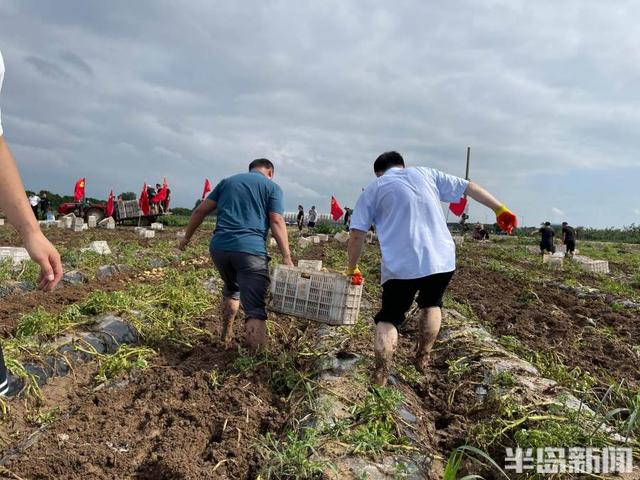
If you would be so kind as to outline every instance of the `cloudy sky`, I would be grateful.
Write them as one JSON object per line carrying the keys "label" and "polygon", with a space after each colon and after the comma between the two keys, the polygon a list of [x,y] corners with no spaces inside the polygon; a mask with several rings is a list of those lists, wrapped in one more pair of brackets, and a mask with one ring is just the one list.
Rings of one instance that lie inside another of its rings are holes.
{"label": "cloudy sky", "polygon": [[[87,176],[88,196],[106,197],[108,191],[139,191],[144,181],[155,182],[166,176],[174,193],[173,205],[192,206],[207,176],[213,181],[243,170],[251,159],[264,156],[276,162],[276,179],[284,188],[288,210],[300,203],[327,211],[331,193],[344,205],[352,206],[361,188],[373,179],[372,162],[381,151],[398,149],[409,164],[431,166],[463,176],[466,145],[472,146],[471,177],[490,189],[529,224],[567,219],[575,225],[618,226],[640,221],[640,134],[640,31],[637,27],[640,6],[637,2],[567,1],[366,1],[170,1],[0,0],[0,47],[7,67],[1,99],[5,137],[19,162],[27,187],[71,193],[77,176]],[[492,213],[474,205],[471,218],[488,222]]]}

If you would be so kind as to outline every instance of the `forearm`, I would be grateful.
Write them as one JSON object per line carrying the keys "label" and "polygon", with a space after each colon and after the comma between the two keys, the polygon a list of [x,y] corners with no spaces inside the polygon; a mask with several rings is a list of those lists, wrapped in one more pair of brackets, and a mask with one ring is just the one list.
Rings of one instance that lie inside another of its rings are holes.
{"label": "forearm", "polygon": [[192,212],[188,224],[185,230],[185,240],[190,241],[193,235],[197,230],[204,220],[206,216],[206,214],[198,209],[197,209]]}
{"label": "forearm", "polygon": [[282,254],[284,259],[290,258],[291,256],[288,238],[288,234],[286,224],[282,218],[277,220],[270,220],[270,225],[273,238],[275,239]]}
{"label": "forearm", "polygon": [[350,237],[348,245],[348,250],[349,268],[354,268],[357,264],[361,256],[363,249],[366,237],[366,232],[352,229],[350,232]]}
{"label": "forearm", "polygon": [[12,224],[23,238],[35,232],[39,232],[39,226],[34,216],[25,193],[24,187],[14,160],[10,151],[3,137],[0,135],[0,207],[5,213],[9,222]]}
{"label": "forearm", "polygon": [[500,207],[503,204],[498,200],[491,194],[485,189],[479,185],[473,182],[469,182],[468,187],[464,193],[476,201],[489,208],[494,211]]}

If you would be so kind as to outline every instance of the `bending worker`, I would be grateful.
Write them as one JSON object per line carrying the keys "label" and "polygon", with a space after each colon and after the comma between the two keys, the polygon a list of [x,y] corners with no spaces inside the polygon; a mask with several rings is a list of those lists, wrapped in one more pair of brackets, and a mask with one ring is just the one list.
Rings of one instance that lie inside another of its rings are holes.
{"label": "bending worker", "polygon": [[[53,290],[62,277],[63,271],[60,256],[55,248],[42,232],[31,208],[30,203],[27,199],[19,172],[8,146],[5,142],[0,117],[0,181],[0,207],[5,213],[9,222],[14,226],[21,238],[25,247],[33,261],[39,265],[40,271],[37,281],[38,288],[47,292]],[[1,347],[0,349],[0,395],[6,394],[9,387],[7,373]],[[0,51],[0,91],[2,87],[5,68],[2,55]]]}
{"label": "bending worker", "polygon": [[252,350],[261,349],[266,343],[266,297],[270,283],[266,239],[270,228],[281,251],[284,265],[293,265],[289,248],[286,224],[283,215],[283,194],[281,189],[272,179],[274,175],[274,165],[268,159],[256,159],[249,164],[249,172],[235,175],[222,180],[192,214],[180,247],[183,251],[205,218],[217,209],[217,223],[210,245],[211,257],[224,283],[222,310],[223,323],[222,340],[227,346],[233,338],[233,326],[241,301],[245,314],[246,345]]}
{"label": "bending worker", "polygon": [[383,153],[374,161],[374,173],[378,178],[368,185],[357,201],[352,214],[349,248],[349,267],[347,273],[355,277],[361,275],[357,264],[362,252],[366,234],[372,224],[376,226],[382,254],[382,307],[374,319],[376,325],[374,382],[380,385],[386,384],[393,355],[397,344],[398,330],[416,296],[419,309],[416,366],[424,374],[429,364],[431,351],[441,325],[441,311],[443,296],[455,271],[455,245],[447,226],[440,202],[454,202],[465,194],[495,211],[499,227],[509,233],[518,225],[515,215],[483,188],[474,183],[431,168],[419,167],[407,168],[401,155],[394,151]]}

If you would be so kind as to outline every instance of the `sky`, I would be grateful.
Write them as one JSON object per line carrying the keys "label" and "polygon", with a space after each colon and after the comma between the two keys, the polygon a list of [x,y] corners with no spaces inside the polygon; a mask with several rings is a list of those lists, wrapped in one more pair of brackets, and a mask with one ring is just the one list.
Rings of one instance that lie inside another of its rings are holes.
{"label": "sky", "polygon": [[[0,0],[0,47],[7,67],[0,101],[5,138],[17,159],[27,188],[71,194],[76,177],[87,177],[87,195],[105,198],[110,190],[140,192],[143,182],[169,181],[174,206],[192,207],[201,194],[205,177],[213,182],[245,170],[252,159],[266,156],[276,164],[276,181],[283,187],[287,211],[301,204],[328,212],[331,194],[344,206],[353,206],[362,188],[374,179],[372,165],[379,153],[398,150],[409,166],[431,166],[464,177],[466,146],[471,146],[471,179],[486,187],[514,211],[525,225],[536,225],[545,220],[597,227],[640,224],[640,87],[640,3],[631,1],[519,1],[331,0],[313,1],[123,0]],[[493,221],[492,212],[476,204],[469,209],[472,220]]]}

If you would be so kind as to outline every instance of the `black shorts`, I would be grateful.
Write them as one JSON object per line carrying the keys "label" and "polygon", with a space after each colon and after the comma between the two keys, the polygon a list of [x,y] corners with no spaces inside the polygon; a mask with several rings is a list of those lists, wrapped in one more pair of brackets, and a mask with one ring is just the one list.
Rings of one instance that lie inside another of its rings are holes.
{"label": "black shorts", "polygon": [[546,250],[547,251],[551,253],[555,253],[555,246],[553,243],[547,242],[541,242],[540,245],[540,249],[543,254]]}
{"label": "black shorts", "polygon": [[308,223],[308,227],[310,228],[314,228],[316,224],[316,222],[314,221],[309,221]]}
{"label": "black shorts", "polygon": [[399,279],[389,280],[382,285],[383,290],[382,297],[382,308],[374,319],[375,323],[382,322],[391,323],[397,327],[404,322],[406,313],[410,309],[417,294],[417,304],[420,309],[431,307],[442,307],[443,296],[455,272],[439,273],[416,279],[403,280]]}
{"label": "black shorts", "polygon": [[6,394],[8,390],[8,377],[6,368],[3,355],[2,349],[0,347],[0,397]]}
{"label": "black shorts", "polygon": [[245,319],[267,319],[266,304],[266,298],[270,284],[270,278],[268,266],[269,258],[240,252],[214,250],[210,252],[214,263],[217,268],[224,283],[223,298],[239,299],[245,312]]}
{"label": "black shorts", "polygon": [[575,240],[566,240],[565,244],[567,253],[572,253],[575,251],[575,247],[576,245]]}

